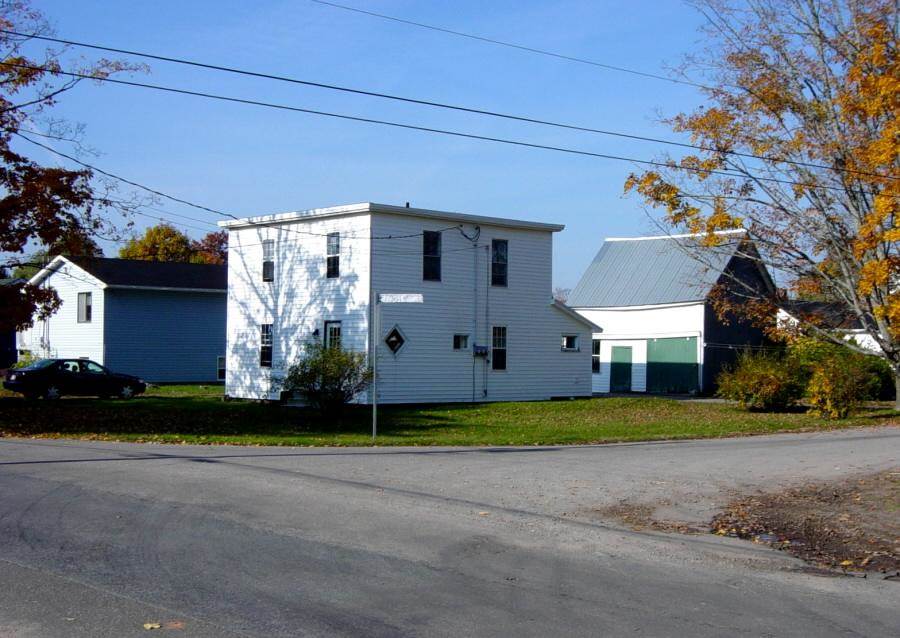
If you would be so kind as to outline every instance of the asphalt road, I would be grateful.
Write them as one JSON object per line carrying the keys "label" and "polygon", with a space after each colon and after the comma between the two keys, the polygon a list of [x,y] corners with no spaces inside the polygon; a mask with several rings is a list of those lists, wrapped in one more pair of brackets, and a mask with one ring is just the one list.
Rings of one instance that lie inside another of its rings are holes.
{"label": "asphalt road", "polygon": [[[687,520],[705,520],[732,492],[900,467],[900,427],[863,430],[693,442],[544,448],[382,449],[251,448],[144,445],[0,438],[0,636],[378,636],[897,636],[900,632],[900,585],[889,580],[818,576],[782,553],[728,538],[637,533],[599,518],[595,509],[624,500],[651,504]],[[150,632],[142,627],[147,622],[161,625]]]}

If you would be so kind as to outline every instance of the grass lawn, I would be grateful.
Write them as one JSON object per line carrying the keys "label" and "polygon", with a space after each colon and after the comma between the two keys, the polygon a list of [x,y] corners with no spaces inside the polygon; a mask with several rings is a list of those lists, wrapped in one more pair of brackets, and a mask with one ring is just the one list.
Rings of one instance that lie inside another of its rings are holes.
{"label": "grass lawn", "polygon": [[[828,428],[900,423],[900,414],[886,408],[867,408],[846,421],[831,422],[802,413],[746,413],[729,404],[680,401],[649,397],[618,397],[567,401],[388,407],[379,408],[379,445],[546,445],[718,437]],[[349,408],[341,423],[325,422],[308,410],[241,401],[223,402],[221,386],[165,386],[151,388],[146,395],[131,401],[84,399],[27,402],[18,398],[0,397],[0,436],[61,437],[148,442],[265,445],[293,445],[336,446],[371,445],[371,414],[368,408]]]}

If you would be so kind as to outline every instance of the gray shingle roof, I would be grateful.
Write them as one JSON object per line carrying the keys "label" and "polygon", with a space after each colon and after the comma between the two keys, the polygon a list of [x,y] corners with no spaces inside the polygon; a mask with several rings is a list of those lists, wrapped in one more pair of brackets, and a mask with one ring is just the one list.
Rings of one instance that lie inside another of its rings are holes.
{"label": "gray shingle roof", "polygon": [[187,289],[227,290],[227,266],[171,262],[160,262],[111,258],[77,257],[65,257],[109,286],[116,286]]}
{"label": "gray shingle roof", "polygon": [[568,299],[568,305],[579,308],[619,307],[663,304],[704,300],[718,280],[740,244],[741,235],[736,240],[730,239],[704,253],[703,262],[699,261],[684,249],[696,246],[697,238],[693,237],[664,237],[606,240]]}

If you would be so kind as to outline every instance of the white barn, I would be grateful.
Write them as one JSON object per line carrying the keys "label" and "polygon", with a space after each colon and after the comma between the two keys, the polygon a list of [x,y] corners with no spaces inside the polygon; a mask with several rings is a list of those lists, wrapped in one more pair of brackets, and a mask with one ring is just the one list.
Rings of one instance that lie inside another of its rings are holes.
{"label": "white barn", "polygon": [[574,310],[601,328],[592,335],[592,386],[595,393],[636,392],[692,394],[714,392],[716,377],[723,367],[734,361],[737,353],[744,348],[763,346],[767,343],[762,331],[737,317],[721,322],[709,299],[716,285],[734,286],[734,281],[758,289],[773,290],[774,286],[766,270],[749,257],[755,249],[740,231],[724,231],[724,242],[706,250],[702,261],[695,258],[696,236],[685,235],[607,239],[569,297],[568,303]]}
{"label": "white barn", "polygon": [[[377,346],[378,401],[386,403],[468,402],[590,396],[590,334],[597,326],[553,300],[551,294],[552,237],[564,226],[371,203],[365,203],[221,222],[229,233],[226,395],[239,398],[278,399],[281,381],[288,367],[302,355],[304,344],[315,338],[368,354],[370,362]],[[422,294],[424,303],[379,303],[379,333],[373,334],[373,299],[387,293]]]}

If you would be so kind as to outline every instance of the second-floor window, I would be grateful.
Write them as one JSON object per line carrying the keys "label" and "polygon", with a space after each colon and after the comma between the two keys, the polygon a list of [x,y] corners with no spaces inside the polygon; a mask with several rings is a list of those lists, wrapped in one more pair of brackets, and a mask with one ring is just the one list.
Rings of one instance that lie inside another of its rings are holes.
{"label": "second-floor window", "polygon": [[78,293],[77,319],[78,323],[90,323],[92,320],[92,293],[88,292],[81,293]]}
{"label": "second-floor window", "polygon": [[506,287],[508,284],[508,240],[494,239],[491,243],[491,285]]}
{"label": "second-floor window", "polygon": [[264,282],[269,282],[274,281],[274,240],[264,240],[262,243],[263,256],[262,273],[262,278]]}
{"label": "second-floor window", "polygon": [[266,367],[271,368],[273,356],[273,324],[260,324],[260,367]]}
{"label": "second-floor window", "polygon": [[434,281],[441,281],[441,233],[437,231],[424,231],[423,236],[423,280]]}
{"label": "second-floor window", "polygon": [[340,278],[340,233],[335,232],[327,234],[326,257],[326,278]]}

